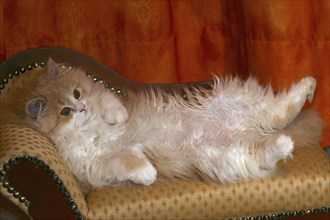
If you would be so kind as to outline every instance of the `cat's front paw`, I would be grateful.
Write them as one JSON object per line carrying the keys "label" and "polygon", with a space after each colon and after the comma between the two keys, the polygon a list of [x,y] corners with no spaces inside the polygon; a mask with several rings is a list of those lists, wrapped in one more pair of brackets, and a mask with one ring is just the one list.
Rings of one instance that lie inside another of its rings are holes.
{"label": "cat's front paw", "polygon": [[145,167],[132,172],[129,179],[133,182],[137,184],[141,184],[147,186],[148,186],[154,183],[156,179],[157,175],[157,171],[154,166],[150,163],[148,163]]}
{"label": "cat's front paw", "polygon": [[128,119],[128,114],[126,110],[125,109],[121,109],[123,110],[110,111],[105,114],[104,117],[105,122],[109,124],[110,125],[121,124],[125,123]]}
{"label": "cat's front paw", "polygon": [[110,125],[121,124],[125,123],[128,119],[129,116],[127,111],[125,107],[118,98],[113,95],[113,94],[105,92],[98,97],[98,103],[99,103],[98,107],[101,115],[105,122],[109,124]]}

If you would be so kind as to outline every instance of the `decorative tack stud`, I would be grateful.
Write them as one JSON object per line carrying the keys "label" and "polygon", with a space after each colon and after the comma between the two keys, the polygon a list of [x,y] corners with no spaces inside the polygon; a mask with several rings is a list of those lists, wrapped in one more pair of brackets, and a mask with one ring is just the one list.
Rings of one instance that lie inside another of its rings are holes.
{"label": "decorative tack stud", "polygon": [[33,66],[32,65],[28,65],[27,64],[26,69],[30,71],[31,69],[32,71]]}
{"label": "decorative tack stud", "polygon": [[23,66],[20,70],[21,74],[22,73],[26,72],[26,70]]}

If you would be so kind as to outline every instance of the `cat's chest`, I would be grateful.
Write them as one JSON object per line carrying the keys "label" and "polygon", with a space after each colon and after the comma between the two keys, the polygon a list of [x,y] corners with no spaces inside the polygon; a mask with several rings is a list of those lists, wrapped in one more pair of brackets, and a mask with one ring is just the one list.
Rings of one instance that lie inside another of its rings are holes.
{"label": "cat's chest", "polygon": [[101,120],[96,120],[88,122],[81,125],[73,127],[67,130],[65,135],[53,138],[55,143],[61,152],[69,156],[78,159],[82,159],[86,158],[100,155],[107,151],[111,150],[111,142],[118,138],[118,134],[112,134],[110,126]]}

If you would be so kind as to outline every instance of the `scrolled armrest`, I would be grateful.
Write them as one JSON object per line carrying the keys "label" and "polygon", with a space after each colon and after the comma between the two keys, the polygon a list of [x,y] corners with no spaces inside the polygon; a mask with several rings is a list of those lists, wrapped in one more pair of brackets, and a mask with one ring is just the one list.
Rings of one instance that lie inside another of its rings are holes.
{"label": "scrolled armrest", "polygon": [[[80,219],[87,215],[88,209],[84,195],[76,180],[66,164],[56,150],[53,144],[45,137],[32,129],[20,124],[0,124],[0,192],[27,214],[31,216],[35,219],[47,216],[60,217],[57,212],[63,213],[63,206],[66,206],[67,211],[71,216]],[[40,214],[43,210],[44,214]],[[60,206],[62,210],[59,211]]]}

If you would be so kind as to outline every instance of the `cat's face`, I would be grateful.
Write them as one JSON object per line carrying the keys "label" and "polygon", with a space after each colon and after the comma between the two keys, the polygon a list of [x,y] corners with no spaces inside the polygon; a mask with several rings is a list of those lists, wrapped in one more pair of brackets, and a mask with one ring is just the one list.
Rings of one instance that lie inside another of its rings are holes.
{"label": "cat's face", "polygon": [[[39,130],[52,136],[65,135],[68,129],[74,129],[87,123],[90,118],[97,114],[102,114],[105,110],[111,124],[116,124],[125,123],[128,116],[126,110],[119,100],[119,98],[107,91],[99,85],[94,83],[87,77],[85,73],[77,69],[64,70],[52,61],[50,60],[47,65],[47,69],[44,77],[40,84],[36,89],[34,97],[26,103],[26,113],[30,123],[32,122]],[[102,102],[111,103],[110,107],[106,109],[103,109]],[[99,100],[99,97],[105,97],[106,100]]]}

